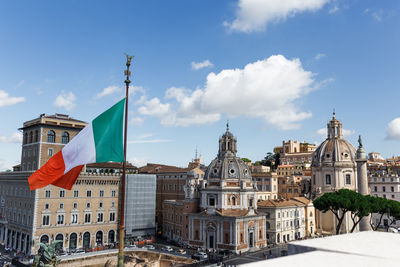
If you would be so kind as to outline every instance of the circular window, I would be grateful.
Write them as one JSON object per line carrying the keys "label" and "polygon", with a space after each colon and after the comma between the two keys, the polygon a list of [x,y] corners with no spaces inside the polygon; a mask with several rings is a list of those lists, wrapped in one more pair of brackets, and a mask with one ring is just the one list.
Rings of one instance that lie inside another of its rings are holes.
{"label": "circular window", "polygon": [[248,174],[248,170],[246,168],[244,171],[245,176],[246,175]]}
{"label": "circular window", "polygon": [[326,154],[326,157],[329,158],[330,158],[330,154]]}
{"label": "circular window", "polygon": [[235,170],[233,169],[231,169],[229,170],[230,174],[234,174],[235,172]]}
{"label": "circular window", "polygon": [[213,170],[214,174],[215,174],[219,171],[216,169]]}

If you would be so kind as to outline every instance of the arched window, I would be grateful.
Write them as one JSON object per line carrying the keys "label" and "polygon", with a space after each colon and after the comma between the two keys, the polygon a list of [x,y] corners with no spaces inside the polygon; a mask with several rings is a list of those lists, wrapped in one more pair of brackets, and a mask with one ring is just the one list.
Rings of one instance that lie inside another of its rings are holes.
{"label": "arched window", "polygon": [[63,241],[61,242],[56,244],[55,249],[59,251],[63,250],[63,242],[64,238],[62,234],[57,234],[55,240],[58,241]]}
{"label": "arched window", "polygon": [[24,138],[24,139],[23,143],[26,144],[28,143],[28,133],[25,133]]}
{"label": "arched window", "polygon": [[90,242],[91,244],[90,240],[91,236],[89,232],[85,232],[83,236],[83,248],[90,248]]}
{"label": "arched window", "polygon": [[236,206],[236,198],[234,195],[232,198],[232,205],[235,206]]}
{"label": "arched window", "polygon": [[349,185],[351,184],[351,175],[350,174],[346,174],[345,176],[346,180],[346,184]]}
{"label": "arched window", "polygon": [[115,242],[115,234],[114,230],[110,230],[108,234],[108,244],[111,244]]}
{"label": "arched window", "polygon": [[29,136],[29,143],[32,143],[33,141],[33,133],[34,132],[30,131]]}
{"label": "arched window", "polygon": [[47,142],[50,143],[55,143],[55,132],[52,130],[50,130],[47,135]]}
{"label": "arched window", "polygon": [[326,182],[327,186],[329,184],[331,184],[331,175],[330,174],[326,174]]}
{"label": "arched window", "polygon": [[62,137],[62,142],[63,144],[67,144],[69,141],[69,133],[67,132],[63,132]]}
{"label": "arched window", "polygon": [[39,135],[38,130],[35,130],[35,142],[38,142],[39,140]]}
{"label": "arched window", "polygon": [[266,229],[270,229],[270,224],[267,220],[266,225]]}
{"label": "arched window", "polygon": [[77,235],[76,233],[72,233],[70,234],[69,243],[69,248],[70,250],[78,248],[77,247]]}
{"label": "arched window", "polygon": [[49,244],[49,236],[47,235],[43,235],[40,239],[40,243],[44,243]]}
{"label": "arched window", "polygon": [[98,231],[96,234],[96,245],[99,246],[103,245],[103,233],[102,231]]}

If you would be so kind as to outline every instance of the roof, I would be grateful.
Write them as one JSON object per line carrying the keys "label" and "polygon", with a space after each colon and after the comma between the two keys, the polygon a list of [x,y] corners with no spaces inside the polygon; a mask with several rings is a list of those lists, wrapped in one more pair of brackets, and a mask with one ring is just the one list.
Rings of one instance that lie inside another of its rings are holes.
{"label": "roof", "polygon": [[393,233],[370,231],[339,235],[321,238],[317,238],[299,241],[294,241],[289,243],[288,248],[289,256],[282,257],[245,264],[240,266],[282,266],[317,267],[322,266],[326,267],[341,266],[398,266],[400,259],[400,254],[398,253],[400,240],[400,234]]}
{"label": "roof", "polygon": [[311,200],[306,198],[307,197],[294,197],[290,199],[296,201],[298,201],[299,202],[307,205],[311,203],[312,202]]}
{"label": "roof", "polygon": [[152,174],[161,173],[177,173],[177,172],[181,173],[185,173],[191,170],[193,168],[182,168],[174,166],[165,165],[161,164],[148,163],[147,165],[142,167],[138,168],[138,172],[141,173],[148,173]]}
{"label": "roof", "polygon": [[[89,168],[116,168],[118,169],[123,167],[123,164],[118,162],[106,162],[102,163],[95,163],[87,164],[86,167]],[[131,163],[127,162],[126,167],[128,169],[137,169],[137,167],[132,165]]]}
{"label": "roof", "polygon": [[232,217],[239,217],[246,216],[248,214],[248,210],[247,209],[245,210],[223,210],[222,212],[217,210],[216,213],[217,214],[221,216]]}
{"label": "roof", "polygon": [[266,207],[264,208],[273,207],[285,207],[300,206],[304,206],[304,204],[298,201],[292,200],[262,200],[257,203],[258,208],[261,208]]}

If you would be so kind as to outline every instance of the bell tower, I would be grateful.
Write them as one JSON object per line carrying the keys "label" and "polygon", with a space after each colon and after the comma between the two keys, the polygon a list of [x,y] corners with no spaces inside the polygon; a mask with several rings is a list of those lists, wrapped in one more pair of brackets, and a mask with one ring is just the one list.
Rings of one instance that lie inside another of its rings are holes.
{"label": "bell tower", "polygon": [[334,110],[332,119],[327,125],[328,139],[330,139],[339,138],[339,139],[343,138],[342,131],[342,123],[338,120],[337,120],[335,116],[335,112]]}
{"label": "bell tower", "polygon": [[226,127],[226,131],[219,140],[219,148],[218,157],[223,157],[227,156],[228,157],[236,157],[237,147],[237,140],[229,130],[229,122],[227,122]]}

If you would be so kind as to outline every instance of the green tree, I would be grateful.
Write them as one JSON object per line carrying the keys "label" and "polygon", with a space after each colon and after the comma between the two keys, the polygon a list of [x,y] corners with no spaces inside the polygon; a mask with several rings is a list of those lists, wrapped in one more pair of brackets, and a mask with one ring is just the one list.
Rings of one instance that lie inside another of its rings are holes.
{"label": "green tree", "polygon": [[340,229],[346,214],[346,213],[350,211],[351,207],[351,199],[353,191],[346,189],[341,189],[334,192],[329,192],[324,194],[313,201],[314,207],[323,212],[331,211],[335,216],[337,220],[336,230],[336,234],[340,234]]}
{"label": "green tree", "polygon": [[371,207],[370,202],[369,202],[367,197],[357,192],[353,191],[350,191],[354,193],[349,193],[348,196],[350,199],[351,204],[350,202],[349,210],[351,213],[351,218],[353,222],[353,225],[350,232],[352,233],[363,217],[367,216],[369,215],[371,211]]}
{"label": "green tree", "polygon": [[252,161],[251,160],[247,158],[241,158],[242,162],[243,161],[247,163]]}
{"label": "green tree", "polygon": [[376,197],[372,196],[366,196],[366,198],[368,201],[370,205],[370,209],[371,213],[377,213],[379,217],[379,219],[375,226],[372,222],[372,215],[371,218],[370,223],[371,227],[375,232],[379,227],[381,225],[382,219],[384,215],[388,210],[388,200],[385,198]]}

